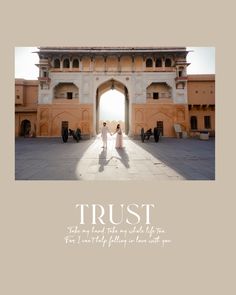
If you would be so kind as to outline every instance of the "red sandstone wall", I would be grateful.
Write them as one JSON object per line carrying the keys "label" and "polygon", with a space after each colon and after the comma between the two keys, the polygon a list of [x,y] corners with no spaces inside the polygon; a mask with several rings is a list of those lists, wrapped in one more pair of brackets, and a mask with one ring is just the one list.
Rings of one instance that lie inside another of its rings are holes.
{"label": "red sandstone wall", "polygon": [[214,75],[192,75],[188,77],[188,82],[187,86],[188,92],[188,104],[197,104],[195,105],[204,104],[215,104],[215,80]]}

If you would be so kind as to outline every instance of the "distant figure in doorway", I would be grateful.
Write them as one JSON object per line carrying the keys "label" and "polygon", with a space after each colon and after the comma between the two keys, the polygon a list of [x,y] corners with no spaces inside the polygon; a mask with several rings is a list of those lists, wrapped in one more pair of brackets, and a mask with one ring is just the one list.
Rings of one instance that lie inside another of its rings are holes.
{"label": "distant figure in doorway", "polygon": [[111,136],[111,133],[106,125],[106,122],[103,122],[103,126],[101,130],[101,135],[103,143],[102,149],[103,148],[107,148],[107,135],[109,132]]}
{"label": "distant figure in doorway", "polygon": [[119,125],[118,123],[115,133],[112,135],[117,134],[116,139],[116,143],[115,147],[118,148],[123,148],[123,136],[122,131],[120,127],[120,123]]}

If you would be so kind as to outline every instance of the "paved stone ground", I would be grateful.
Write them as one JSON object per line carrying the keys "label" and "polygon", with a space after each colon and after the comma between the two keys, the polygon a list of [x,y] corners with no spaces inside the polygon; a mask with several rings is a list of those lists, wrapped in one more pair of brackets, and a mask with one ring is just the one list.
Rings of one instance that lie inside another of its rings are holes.
{"label": "paved stone ground", "polygon": [[159,142],[155,143],[151,138],[149,142],[142,143],[140,140],[132,140],[127,137],[124,138],[125,149],[115,149],[115,138],[113,137],[108,140],[108,148],[105,150],[101,148],[101,137],[96,138],[75,143],[71,137],[67,143],[63,143],[60,138],[17,138],[15,146],[15,179],[18,180],[215,180],[215,142],[213,138],[208,141],[201,141],[198,139],[191,139],[161,138]]}

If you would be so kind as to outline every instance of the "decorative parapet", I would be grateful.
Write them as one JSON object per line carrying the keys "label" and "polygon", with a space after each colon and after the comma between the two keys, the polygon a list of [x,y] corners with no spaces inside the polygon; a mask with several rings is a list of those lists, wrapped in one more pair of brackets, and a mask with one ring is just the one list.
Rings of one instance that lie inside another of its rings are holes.
{"label": "decorative parapet", "polygon": [[48,77],[38,77],[38,79],[40,82],[44,82],[49,83],[51,82],[51,79]]}
{"label": "decorative parapet", "polygon": [[50,84],[51,80],[49,77],[38,77],[38,79],[41,89],[48,89],[50,88]]}
{"label": "decorative parapet", "polygon": [[176,77],[175,80],[177,82],[185,82],[189,79],[185,76],[181,77]]}
{"label": "decorative parapet", "polygon": [[176,85],[176,89],[184,89],[186,87],[187,81],[188,80],[187,76],[179,76],[181,77],[176,77],[175,80]]}

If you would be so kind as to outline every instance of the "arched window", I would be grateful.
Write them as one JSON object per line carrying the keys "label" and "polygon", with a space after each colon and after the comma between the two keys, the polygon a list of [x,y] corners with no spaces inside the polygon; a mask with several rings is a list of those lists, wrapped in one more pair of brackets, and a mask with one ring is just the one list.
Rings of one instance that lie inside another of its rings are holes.
{"label": "arched window", "polygon": [[146,61],[146,67],[153,67],[153,62],[151,58],[148,58]]}
{"label": "arched window", "polygon": [[59,59],[55,59],[54,62],[54,68],[60,68],[60,60]]}
{"label": "arched window", "polygon": [[211,117],[209,116],[204,116],[204,125],[205,129],[210,129],[211,127]]}
{"label": "arched window", "polygon": [[184,72],[183,73],[184,68],[182,67],[180,67],[178,71],[179,77],[182,77]]}
{"label": "arched window", "polygon": [[73,68],[79,68],[79,60],[78,59],[74,59],[72,65]]}
{"label": "arched window", "polygon": [[162,61],[159,57],[156,61],[156,67],[162,67]]}
{"label": "arched window", "polygon": [[191,116],[190,121],[192,131],[193,130],[197,130],[197,117],[195,116]]}
{"label": "arched window", "polygon": [[165,61],[165,67],[171,67],[171,59],[169,58],[168,57]]}
{"label": "arched window", "polygon": [[63,68],[69,68],[70,66],[70,64],[69,59],[64,59],[63,64]]}

